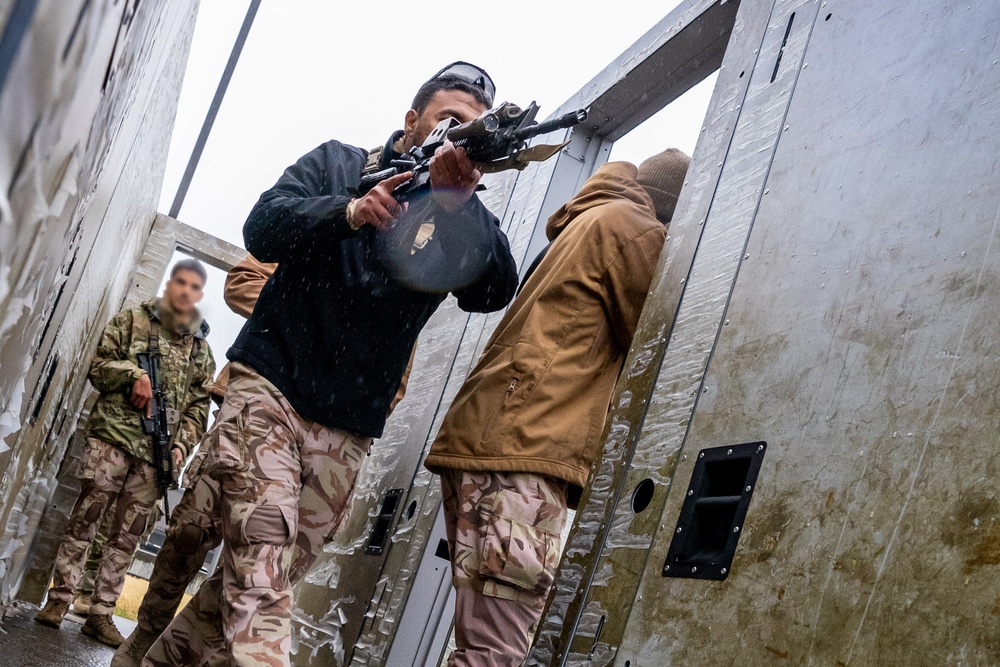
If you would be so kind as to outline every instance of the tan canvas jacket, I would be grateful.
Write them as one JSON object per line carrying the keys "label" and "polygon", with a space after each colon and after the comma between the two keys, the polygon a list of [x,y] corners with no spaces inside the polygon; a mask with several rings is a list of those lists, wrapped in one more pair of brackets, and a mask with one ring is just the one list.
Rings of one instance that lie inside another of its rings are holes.
{"label": "tan canvas jacket", "polygon": [[430,470],[450,469],[530,472],[552,476],[583,488],[596,458],[612,392],[630,345],[666,235],[666,227],[655,218],[652,201],[635,180],[636,167],[626,162],[604,164],[588,181],[579,193],[549,219],[546,230],[552,246],[502,319],[473,370],[454,400],[425,462]]}

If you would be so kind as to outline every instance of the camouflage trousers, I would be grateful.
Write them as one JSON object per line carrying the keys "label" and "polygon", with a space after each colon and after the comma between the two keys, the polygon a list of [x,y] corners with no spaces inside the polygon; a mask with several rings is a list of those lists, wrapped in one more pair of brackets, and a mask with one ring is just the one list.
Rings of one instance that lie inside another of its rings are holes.
{"label": "camouflage trousers", "polygon": [[173,508],[163,544],[157,555],[146,592],[138,611],[138,626],[145,633],[159,637],[175,616],[187,587],[200,570],[209,551],[218,546],[222,540],[221,521],[219,515],[219,484],[208,478],[202,484],[200,472],[207,452],[207,447],[201,447],[189,463],[184,480],[185,492],[180,502]]}
{"label": "camouflage trousers", "polygon": [[370,448],[372,439],[329,428],[300,417],[272,384],[244,364],[233,363],[226,396],[216,422],[202,443],[206,455],[193,485],[185,494],[189,507],[184,524],[173,518],[171,531],[182,532],[185,524],[199,526],[209,544],[222,535],[223,547],[219,567],[157,640],[142,663],[147,666],[180,665],[225,665],[281,667],[289,664],[293,583],[305,573],[339,525],[349,504],[357,475]]}
{"label": "camouflage trousers", "polygon": [[[104,555],[104,550],[113,529],[117,505],[113,504],[105,513],[105,517],[88,551],[83,573],[76,587],[75,595],[82,598],[91,598],[95,590],[97,577]],[[148,539],[161,515],[160,505],[156,504],[147,524],[147,529],[138,541],[139,546]]]}
{"label": "camouflage trousers", "polygon": [[531,636],[544,608],[562,550],[561,532],[567,516],[567,482],[529,473],[473,472],[447,470],[441,476],[444,512],[456,596],[455,631],[456,650],[448,657],[447,667],[519,667],[527,654]]}
{"label": "camouflage trousers", "polygon": [[81,491],[70,517],[65,537],[57,552],[53,577],[53,585],[49,592],[49,599],[70,602],[83,573],[88,552],[106,514],[113,507],[113,518],[95,583],[91,609],[91,614],[106,615],[113,613],[134,553],[146,528],[160,494],[154,467],[109,444],[90,437],[80,467]]}

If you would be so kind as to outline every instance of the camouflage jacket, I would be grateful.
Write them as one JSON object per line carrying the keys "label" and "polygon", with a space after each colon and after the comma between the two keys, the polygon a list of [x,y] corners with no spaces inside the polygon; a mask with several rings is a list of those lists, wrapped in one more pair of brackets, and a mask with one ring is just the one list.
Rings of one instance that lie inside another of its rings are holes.
{"label": "camouflage jacket", "polygon": [[[128,401],[128,394],[133,384],[143,373],[138,364],[137,354],[148,350],[152,319],[158,320],[156,299],[118,313],[105,328],[89,371],[89,379],[100,394],[88,421],[89,435],[120,448],[141,459],[153,462],[151,439],[142,430],[140,414]],[[186,458],[198,443],[206,428],[209,405],[208,389],[212,382],[215,365],[209,345],[205,339],[210,328],[198,315],[194,325],[195,333],[178,334],[161,324],[159,337],[161,350],[160,375],[168,403],[180,411],[180,421],[172,444],[182,449]],[[193,364],[190,387],[185,387],[189,363]],[[192,348],[197,345],[192,357]]]}

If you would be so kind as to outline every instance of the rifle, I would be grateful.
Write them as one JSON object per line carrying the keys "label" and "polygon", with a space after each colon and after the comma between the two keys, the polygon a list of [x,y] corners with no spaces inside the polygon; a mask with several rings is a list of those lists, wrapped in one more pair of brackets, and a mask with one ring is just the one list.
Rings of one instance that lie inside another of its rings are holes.
{"label": "rifle", "polygon": [[476,119],[463,124],[452,118],[441,121],[420,146],[411,148],[407,153],[392,161],[387,169],[364,176],[354,193],[361,197],[387,178],[409,171],[413,172],[413,177],[393,191],[393,197],[402,204],[430,185],[429,164],[436,150],[448,141],[464,149],[477,168],[484,173],[493,173],[510,169],[523,170],[529,162],[546,160],[563,148],[566,144],[526,147],[530,139],[556,130],[572,127],[585,121],[588,115],[586,109],[579,109],[542,123],[534,122],[539,108],[534,101],[525,110],[512,103],[504,102],[494,109],[486,111]]}
{"label": "rifle", "polygon": [[141,352],[137,354],[138,365],[149,377],[152,388],[152,403],[151,416],[147,418],[145,412],[141,413],[141,420],[144,433],[151,436],[158,484],[163,495],[164,512],[165,520],[169,523],[170,511],[167,491],[178,488],[174,478],[168,415],[175,409],[169,407],[165,392],[160,382],[159,374],[160,368],[160,354],[155,352]]}

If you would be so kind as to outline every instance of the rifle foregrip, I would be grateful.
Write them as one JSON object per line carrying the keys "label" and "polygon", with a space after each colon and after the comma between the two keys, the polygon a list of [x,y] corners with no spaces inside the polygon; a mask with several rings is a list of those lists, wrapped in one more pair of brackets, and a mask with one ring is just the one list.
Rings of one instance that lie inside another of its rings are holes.
{"label": "rifle foregrip", "polygon": [[381,182],[399,173],[396,168],[390,167],[390,168],[364,176],[359,183],[356,189],[359,196],[363,196],[372,190]]}

